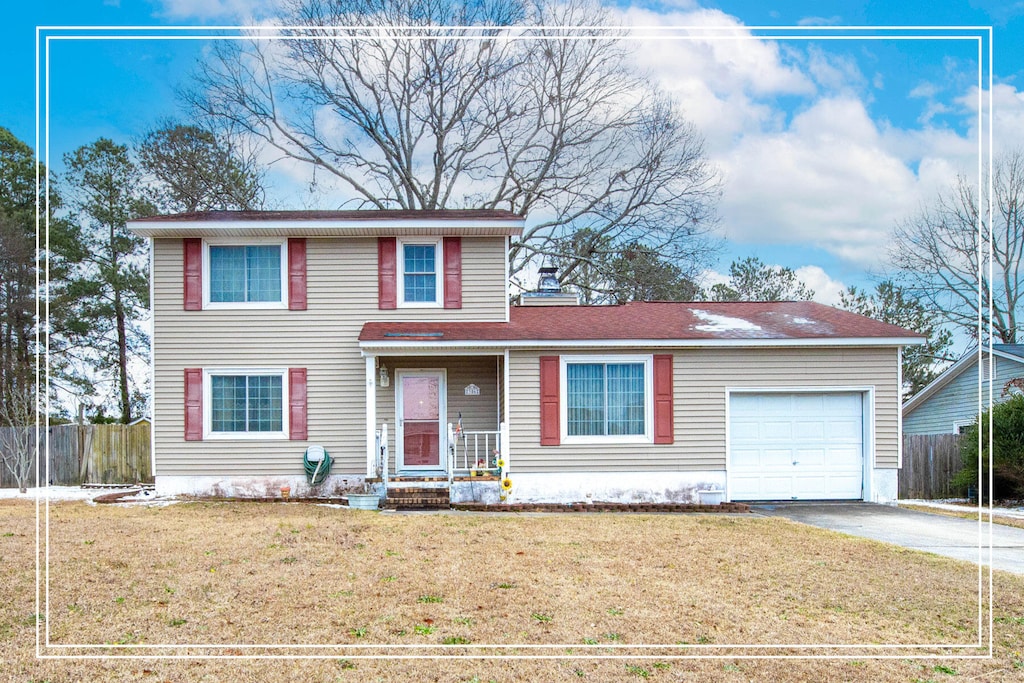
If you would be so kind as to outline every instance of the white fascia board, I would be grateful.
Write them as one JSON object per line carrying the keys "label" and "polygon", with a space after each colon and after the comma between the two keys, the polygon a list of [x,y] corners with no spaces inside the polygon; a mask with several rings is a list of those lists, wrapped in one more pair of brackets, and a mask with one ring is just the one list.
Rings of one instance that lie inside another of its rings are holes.
{"label": "white fascia board", "polygon": [[393,352],[399,350],[406,350],[418,352],[447,351],[462,349],[551,349],[555,348],[588,349],[631,348],[689,348],[722,347],[745,348],[783,347],[896,347],[924,342],[916,338],[868,338],[802,339],[707,339],[695,340],[661,339],[565,340],[539,340],[429,341],[360,341],[359,346],[365,352]]}
{"label": "white fascia board", "polygon": [[299,236],[315,235],[320,236],[388,236],[400,234],[412,234],[437,235],[463,231],[469,234],[487,236],[503,236],[520,233],[525,225],[524,219],[458,219],[324,220],[256,220],[150,221],[142,220],[128,221],[127,229],[143,237],[271,235]]}
{"label": "white fascia board", "polygon": [[1024,358],[1019,356],[996,349],[992,349],[992,353],[996,356],[1004,359],[1019,363],[1024,364]]}

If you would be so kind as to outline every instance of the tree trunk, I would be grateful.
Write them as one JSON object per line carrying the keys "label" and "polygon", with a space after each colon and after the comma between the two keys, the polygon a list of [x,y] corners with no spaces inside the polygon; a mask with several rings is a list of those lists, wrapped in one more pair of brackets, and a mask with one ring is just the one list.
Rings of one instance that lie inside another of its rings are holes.
{"label": "tree trunk", "polygon": [[132,420],[127,367],[128,360],[126,326],[125,314],[122,303],[120,290],[115,288],[114,294],[115,298],[115,309],[118,340],[118,376],[122,414],[121,422],[128,425]]}

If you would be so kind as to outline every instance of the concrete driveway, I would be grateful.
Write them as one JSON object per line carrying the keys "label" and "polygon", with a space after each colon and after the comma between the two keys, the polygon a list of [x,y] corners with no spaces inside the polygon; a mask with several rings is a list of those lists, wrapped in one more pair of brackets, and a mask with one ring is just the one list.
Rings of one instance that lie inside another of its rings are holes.
{"label": "concrete driveway", "polygon": [[[768,516],[777,516],[819,527],[976,563],[979,557],[979,525],[977,521],[915,511],[889,506],[867,503],[767,503],[752,505],[752,512]],[[1024,529],[992,524],[992,567],[1024,576]],[[986,522],[981,527],[981,560],[985,565],[989,562],[989,526]]]}

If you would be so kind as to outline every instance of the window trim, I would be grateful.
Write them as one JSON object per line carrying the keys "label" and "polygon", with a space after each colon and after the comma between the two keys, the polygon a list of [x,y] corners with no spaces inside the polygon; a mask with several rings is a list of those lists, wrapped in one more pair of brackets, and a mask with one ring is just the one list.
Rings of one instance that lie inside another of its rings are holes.
{"label": "window trim", "polygon": [[[227,238],[203,239],[202,250],[202,282],[203,310],[268,309],[289,309],[289,269],[287,238],[248,238]],[[210,288],[212,283],[210,250],[211,246],[223,247],[228,246],[244,247],[251,246],[275,246],[279,246],[280,256],[281,297],[279,301],[237,302],[212,302]]]}
{"label": "window trim", "polygon": [[[290,433],[289,369],[280,367],[226,367],[222,368],[203,368],[203,440],[237,440],[241,441],[258,440],[288,440]],[[275,375],[280,376],[282,383],[281,411],[281,430],[272,432],[213,432],[212,427],[212,377],[217,376],[251,376],[253,375]]]}
{"label": "window trim", "polygon": [[[404,308],[443,308],[444,302],[444,267],[443,238],[431,239],[399,238],[396,241],[396,252],[397,306]],[[435,290],[435,300],[422,302],[406,301],[404,285],[405,270],[404,246],[434,246],[435,250],[434,268]]]}
{"label": "window trim", "polygon": [[[582,444],[654,444],[654,416],[653,354],[634,354],[624,355],[601,354],[597,355],[561,355],[559,363],[559,412],[561,441],[561,445]],[[608,435],[570,436],[568,432],[568,398],[567,365],[585,363],[620,364],[644,364],[644,433],[636,435]]]}

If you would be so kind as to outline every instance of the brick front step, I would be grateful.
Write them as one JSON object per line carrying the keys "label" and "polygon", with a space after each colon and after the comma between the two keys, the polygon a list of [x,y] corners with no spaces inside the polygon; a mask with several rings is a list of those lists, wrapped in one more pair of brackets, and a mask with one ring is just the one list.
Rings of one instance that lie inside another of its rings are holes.
{"label": "brick front step", "polygon": [[449,498],[449,490],[445,488],[400,487],[392,488],[389,487],[387,493],[389,498],[393,497],[400,498],[409,496],[414,497]]}
{"label": "brick front step", "polygon": [[572,504],[538,503],[487,504],[481,503],[458,503],[451,505],[453,509],[467,511],[494,512],[646,512],[715,513],[750,513],[750,506],[743,503],[730,502],[713,505],[674,503],[576,503]]}
{"label": "brick front step", "polygon": [[419,498],[409,497],[407,498],[389,498],[382,502],[382,507],[386,509],[395,509],[399,510],[408,509],[450,509],[450,503],[447,497],[443,498],[436,497],[430,498]]}

